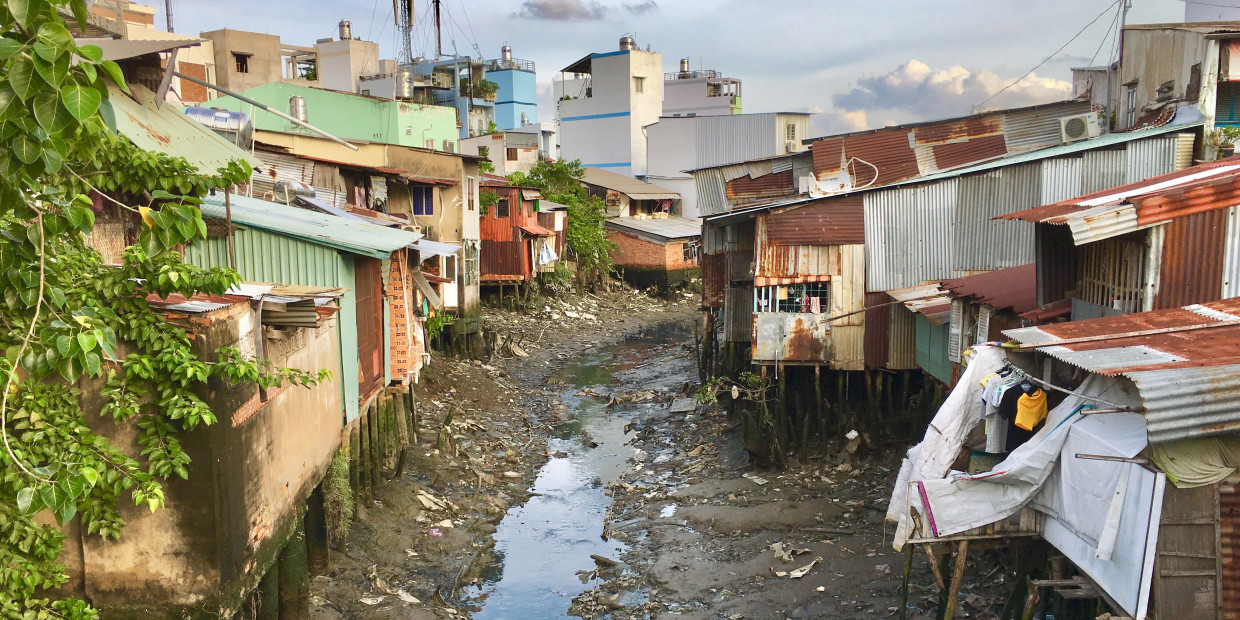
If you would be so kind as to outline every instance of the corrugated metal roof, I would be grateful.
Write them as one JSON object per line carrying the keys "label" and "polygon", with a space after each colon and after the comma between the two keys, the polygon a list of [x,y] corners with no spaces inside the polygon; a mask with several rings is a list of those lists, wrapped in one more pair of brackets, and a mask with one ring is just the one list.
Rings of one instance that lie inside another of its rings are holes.
{"label": "corrugated metal roof", "polygon": [[837,200],[825,199],[771,212],[766,221],[768,242],[775,245],[843,245],[864,243],[864,209],[862,196],[851,196]]}
{"label": "corrugated metal roof", "polygon": [[[1151,444],[1240,431],[1240,298],[1231,298],[1194,306],[1004,331],[1007,335],[1026,345],[1040,344],[1042,350],[1056,358],[1098,374],[1126,376],[1136,384],[1146,410],[1147,430]],[[1068,341],[1083,337],[1101,338],[1095,341],[1055,345],[1056,341]]]}
{"label": "corrugated metal roof", "polygon": [[190,314],[200,314],[231,306],[238,303],[251,301],[248,296],[238,295],[212,295],[204,293],[197,293],[188,298],[178,293],[171,293],[168,297],[162,298],[155,294],[151,294],[146,297],[148,305],[164,311],[175,312],[182,312]]}
{"label": "corrugated metal roof", "polygon": [[[200,38],[178,33],[171,33],[150,28],[127,25],[127,36],[121,39],[109,37],[80,38],[76,40],[78,45],[96,45],[103,51],[102,60],[120,60],[180,48],[200,45],[204,40]],[[76,24],[70,28],[76,30]]]}
{"label": "corrugated metal roof", "polygon": [[1037,287],[1036,262],[1020,266],[976,275],[942,281],[939,287],[959,298],[971,298],[977,302],[986,304],[998,310],[1010,309],[1019,314],[1037,308],[1036,291]]}
{"label": "corrugated metal roof", "polygon": [[950,320],[951,296],[937,283],[929,283],[887,291],[888,295],[901,303],[912,312],[924,315],[929,321],[931,325],[940,325]]}
{"label": "corrugated metal roof", "polygon": [[[373,258],[387,258],[395,251],[418,241],[423,235],[393,228],[387,228],[336,216],[241,196],[234,194],[231,198],[231,216],[234,224],[248,226]],[[201,208],[204,216],[225,219],[224,195],[221,191],[205,198]]]}
{"label": "corrugated metal roof", "polygon": [[635,200],[668,199],[679,200],[681,197],[679,193],[630,177],[621,175],[597,168],[583,167],[585,173],[581,180],[585,183],[617,191]]}
{"label": "corrugated metal roof", "polygon": [[695,237],[701,235],[701,224],[696,221],[673,216],[665,218],[656,218],[638,220],[631,217],[621,217],[609,219],[605,223],[606,227],[621,229],[652,235],[668,240]]}
{"label": "corrugated metal roof", "polygon": [[115,114],[117,131],[144,150],[185,158],[200,174],[215,176],[232,161],[245,160],[253,166],[262,165],[259,161],[201,124],[185,116],[180,110],[169,104],[155,107],[155,94],[136,82],[130,85],[132,94],[143,103],[136,102],[114,86],[109,86],[109,98]]}
{"label": "corrugated metal roof", "polygon": [[[1240,202],[1240,157],[1234,157],[1156,176],[1144,180],[1001,216],[996,219],[1055,224],[1065,224],[1071,227],[1074,240],[1078,245],[1137,230],[1142,227],[1198,213],[1231,207]],[[1159,149],[1151,161],[1160,157],[1174,163],[1175,150]]]}
{"label": "corrugated metal roof", "polygon": [[536,224],[528,224],[526,225],[522,225],[517,228],[528,234],[534,236],[555,236],[554,232]]}

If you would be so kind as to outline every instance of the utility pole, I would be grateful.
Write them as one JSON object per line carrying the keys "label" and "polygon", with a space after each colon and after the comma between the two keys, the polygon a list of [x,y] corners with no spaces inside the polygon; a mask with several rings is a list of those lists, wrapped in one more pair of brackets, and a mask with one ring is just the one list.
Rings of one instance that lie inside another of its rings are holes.
{"label": "utility pole", "polygon": [[173,0],[165,0],[166,10],[167,31],[170,33],[174,32],[173,7]]}
{"label": "utility pole", "polygon": [[440,17],[441,7],[441,0],[432,0],[435,27],[436,47],[436,61],[442,57],[441,32],[441,21]]}

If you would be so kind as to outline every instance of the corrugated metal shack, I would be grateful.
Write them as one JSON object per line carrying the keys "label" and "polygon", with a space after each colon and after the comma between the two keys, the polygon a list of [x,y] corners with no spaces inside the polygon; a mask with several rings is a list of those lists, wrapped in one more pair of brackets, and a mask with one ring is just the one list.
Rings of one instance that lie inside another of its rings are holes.
{"label": "corrugated metal shack", "polygon": [[[229,231],[224,231],[185,247],[184,261],[202,267],[228,267],[231,259],[244,280],[344,289],[339,315],[340,377],[358,379],[340,381],[346,423],[358,418],[360,404],[392,380],[404,380],[392,374],[389,340],[391,304],[399,304],[404,308],[416,305],[410,299],[389,299],[384,290],[392,264],[407,266],[405,248],[420,239],[419,234],[241,196],[231,196],[227,211],[231,211],[233,257],[229,255]],[[218,221],[227,218],[224,195],[207,196],[202,206],[203,216]],[[419,285],[411,278],[403,290],[410,292]]]}
{"label": "corrugated metal shack", "polygon": [[1240,297],[1182,307],[1006,331],[1028,350],[1035,350],[1067,367],[1067,372],[1052,370],[1051,375],[1069,374],[1076,369],[1131,381],[1140,397],[1150,446],[1144,456],[1168,477],[1158,528],[1151,528],[1148,543],[1154,545],[1152,601],[1148,604],[1154,618],[1185,617],[1226,619],[1240,616],[1240,500],[1234,468],[1218,466],[1210,454],[1239,455],[1240,397]]}
{"label": "corrugated metal shack", "polygon": [[490,212],[480,216],[481,252],[481,280],[486,284],[522,283],[531,281],[540,268],[554,265],[555,259],[539,260],[543,244],[554,244],[555,232],[539,224],[539,205],[542,195],[537,188],[510,186],[505,179],[487,177],[482,184],[485,189],[499,194],[498,202],[490,208]]}
{"label": "corrugated metal shack", "polygon": [[1240,275],[1236,261],[1237,205],[1240,201],[1240,158],[1229,158],[1020,212],[1000,216],[1004,219],[1033,223],[1037,226],[1038,254],[1038,300],[1044,307],[1068,298],[1074,320],[1172,307],[1220,299],[1235,294],[1235,283]]}

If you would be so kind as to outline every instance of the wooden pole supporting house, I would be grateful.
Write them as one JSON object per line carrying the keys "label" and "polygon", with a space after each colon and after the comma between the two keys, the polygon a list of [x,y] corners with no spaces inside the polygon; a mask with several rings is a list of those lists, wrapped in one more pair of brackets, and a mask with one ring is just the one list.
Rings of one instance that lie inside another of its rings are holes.
{"label": "wooden pole supporting house", "polygon": [[969,540],[966,539],[959,542],[957,551],[952,579],[948,594],[944,616],[945,620],[954,620],[957,601],[961,587],[967,559]]}
{"label": "wooden pole supporting house", "polygon": [[310,587],[307,560],[307,548],[301,519],[296,519],[296,529],[280,552],[278,564],[279,618],[285,620],[308,617],[310,604]]}
{"label": "wooden pole supporting house", "polygon": [[361,446],[357,420],[349,426],[348,436],[349,446],[348,458],[349,462],[349,478],[350,488],[355,494],[360,493],[361,484],[360,477],[360,462]]}
{"label": "wooden pole supporting house", "polygon": [[375,399],[372,400],[367,410],[368,418],[367,426],[370,440],[369,459],[368,467],[369,467],[370,482],[372,494],[377,491],[381,481],[381,470],[379,434],[379,415],[377,411]]}
{"label": "wooden pole supporting house", "polygon": [[370,474],[371,466],[370,452],[371,446],[371,437],[369,432],[368,413],[364,410],[357,421],[359,439],[358,468],[359,483],[358,488],[359,493],[365,498],[371,498],[372,487]]}
{"label": "wooden pole supporting house", "polygon": [[909,542],[905,542],[903,551],[905,556],[905,561],[902,573],[902,579],[899,594],[899,601],[898,616],[899,620],[906,620],[909,595],[910,576],[913,559],[913,543]]}
{"label": "wooden pole supporting house", "polygon": [[945,582],[938,556],[934,551],[932,544],[923,544],[922,548],[928,558],[936,584],[940,590],[944,590],[947,586]]}
{"label": "wooden pole supporting house", "polygon": [[271,565],[261,579],[257,589],[257,595],[253,600],[253,605],[257,607],[251,617],[257,620],[279,620],[279,562],[278,558]]}
{"label": "wooden pole supporting house", "polygon": [[408,412],[410,423],[410,445],[417,445],[418,441],[418,425],[419,421],[417,413],[417,408],[416,393],[413,388],[412,383],[408,387]]}

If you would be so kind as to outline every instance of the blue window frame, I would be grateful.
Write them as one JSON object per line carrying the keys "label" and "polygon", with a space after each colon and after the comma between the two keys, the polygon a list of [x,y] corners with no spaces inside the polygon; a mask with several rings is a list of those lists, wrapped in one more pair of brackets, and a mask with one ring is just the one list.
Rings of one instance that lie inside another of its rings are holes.
{"label": "blue window frame", "polygon": [[413,211],[413,215],[433,215],[433,187],[429,186],[414,186],[410,185],[410,190],[412,198]]}

